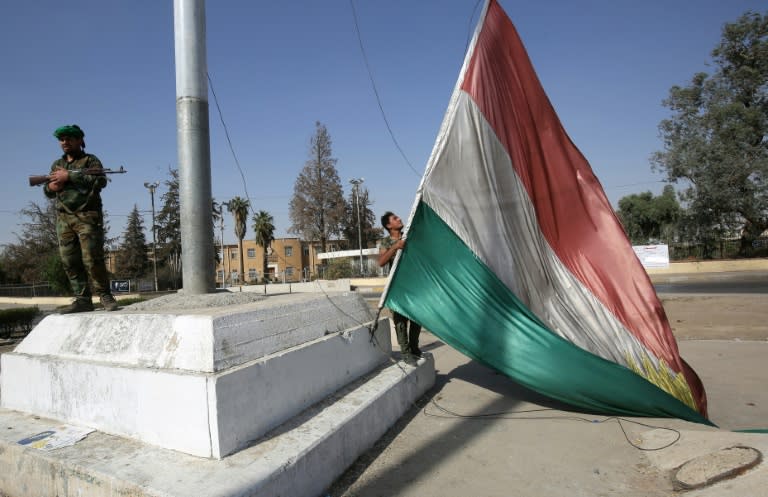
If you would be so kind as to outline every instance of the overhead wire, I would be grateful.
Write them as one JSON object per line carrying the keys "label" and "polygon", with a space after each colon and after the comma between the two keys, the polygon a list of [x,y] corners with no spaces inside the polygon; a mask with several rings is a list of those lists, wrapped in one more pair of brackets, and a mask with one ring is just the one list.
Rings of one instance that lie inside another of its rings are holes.
{"label": "overhead wire", "polygon": [[415,169],[398,142],[395,136],[383,107],[379,93],[376,85],[362,38],[356,9],[354,4],[354,0],[350,0],[350,4],[357,37],[359,45],[364,62],[380,113],[391,138],[394,144],[409,167],[419,178],[422,174]]}
{"label": "overhead wire", "polygon": [[247,185],[245,175],[235,152],[226,123],[225,123],[222,111],[215,91],[210,73],[206,72],[206,74],[211,92],[214,98],[215,103],[229,148],[241,177],[245,196],[249,203],[249,205],[252,211],[255,211],[252,205],[250,205],[252,203],[247,189]]}

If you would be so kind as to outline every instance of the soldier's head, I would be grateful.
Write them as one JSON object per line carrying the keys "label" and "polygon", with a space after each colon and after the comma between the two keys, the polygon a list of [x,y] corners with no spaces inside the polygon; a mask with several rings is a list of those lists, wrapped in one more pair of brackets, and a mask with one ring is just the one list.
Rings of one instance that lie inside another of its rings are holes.
{"label": "soldier's head", "polygon": [[84,133],[78,125],[73,124],[71,125],[65,125],[58,128],[54,131],[53,135],[59,140],[61,147],[65,154],[79,153],[81,151],[85,148]]}
{"label": "soldier's head", "polygon": [[389,231],[402,229],[403,225],[401,218],[396,215],[390,211],[387,211],[381,218],[381,223],[384,228]]}

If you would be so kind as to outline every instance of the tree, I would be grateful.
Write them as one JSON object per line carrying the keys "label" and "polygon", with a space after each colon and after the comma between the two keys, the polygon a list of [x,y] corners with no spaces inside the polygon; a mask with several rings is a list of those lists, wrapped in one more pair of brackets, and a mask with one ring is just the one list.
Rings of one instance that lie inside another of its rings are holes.
{"label": "tree", "polygon": [[[370,208],[373,204],[369,196],[369,192],[367,188],[359,188],[359,201],[356,196],[353,188],[345,207],[345,216],[342,225],[342,234],[349,243],[349,249],[360,249],[359,239],[361,239],[363,248],[369,247],[383,236],[383,229],[376,226],[376,215]],[[362,228],[358,234],[358,200],[359,204],[360,224]]]}
{"label": "tree", "polygon": [[27,220],[21,224],[21,233],[16,234],[17,242],[6,245],[0,257],[5,271],[7,281],[20,283],[24,282],[29,283],[46,279],[44,272],[45,265],[39,263],[51,257],[59,257],[56,224],[57,215],[54,201],[47,199],[45,204],[41,205],[31,201],[28,206],[20,211],[20,216]]}
{"label": "tree", "polygon": [[697,233],[701,240],[712,239],[715,233],[739,233],[742,237],[742,248],[746,247],[768,227],[768,90],[768,15],[747,12],[735,22],[725,24],[720,42],[711,53],[715,67],[714,74],[697,73],[687,87],[673,86],[667,99],[662,103],[672,111],[672,117],[661,122],[659,128],[665,149],[654,154],[652,161],[656,169],[666,173],[670,182],[683,180],[687,187],[681,193],[691,220],[698,225]]}
{"label": "tree", "polygon": [[123,234],[123,241],[116,262],[116,273],[122,277],[126,277],[132,279],[136,279],[145,274],[149,264],[149,260],[147,254],[147,245],[144,230],[143,220],[136,205],[135,204],[133,209],[129,215],[126,229]]}
{"label": "tree", "polygon": [[163,183],[168,189],[161,197],[162,207],[156,217],[156,235],[158,243],[158,258],[167,262],[179,260],[182,248],[181,241],[180,207],[179,192],[179,178],[177,169],[169,169],[170,178]]}
{"label": "tree", "polygon": [[354,273],[353,268],[354,261],[348,257],[343,257],[330,260],[325,271],[324,277],[328,279],[339,279],[352,277]]}
{"label": "tree", "polygon": [[212,222],[213,230],[212,230],[214,250],[214,265],[218,265],[223,259],[223,247],[221,246],[221,242],[216,235],[216,225],[222,221],[223,217],[223,204],[218,203],[215,199],[212,199]]}
{"label": "tree", "polygon": [[265,284],[267,282],[268,266],[268,257],[267,250],[274,238],[274,233],[275,229],[273,216],[266,211],[261,210],[251,218],[254,223],[252,227],[255,234],[255,242],[263,248],[263,256],[262,277]]}
{"label": "tree", "polygon": [[659,240],[669,241],[676,230],[676,226],[682,215],[682,210],[675,196],[674,188],[670,185],[666,185],[661,195],[654,197],[651,192],[647,192],[625,196],[619,200],[619,209],[617,214],[621,221],[625,231],[631,242],[636,245],[654,243]]}
{"label": "tree", "polygon": [[326,243],[329,237],[339,234],[345,214],[345,204],[342,188],[335,165],[337,161],[332,155],[331,139],[326,127],[319,122],[316,122],[316,131],[310,142],[310,158],[306,163],[296,180],[289,213],[292,224],[288,232],[300,234],[306,241],[319,240],[322,252],[326,252]]}
{"label": "tree", "polygon": [[174,289],[178,288],[181,282],[181,252],[182,248],[181,237],[180,208],[179,183],[178,170],[169,168],[169,179],[163,182],[167,189],[161,197],[162,206],[155,219],[157,244],[156,251],[157,262],[163,261],[158,271],[158,280],[163,280],[162,286],[171,285]]}
{"label": "tree", "polygon": [[239,266],[239,274],[241,282],[245,282],[244,271],[243,238],[244,239],[246,233],[248,212],[250,206],[250,202],[238,196],[236,196],[226,204],[228,211],[233,214],[235,233],[238,239],[239,257],[240,255]]}
{"label": "tree", "polygon": [[62,260],[57,253],[52,253],[45,258],[42,273],[44,278],[49,284],[51,288],[56,292],[63,295],[71,295],[72,293],[71,285],[68,277],[64,269]]}

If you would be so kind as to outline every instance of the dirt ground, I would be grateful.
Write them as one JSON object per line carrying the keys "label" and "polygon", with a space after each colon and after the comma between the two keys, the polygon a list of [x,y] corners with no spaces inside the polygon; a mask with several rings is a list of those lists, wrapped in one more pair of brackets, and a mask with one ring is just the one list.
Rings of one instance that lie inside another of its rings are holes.
{"label": "dirt ground", "polygon": [[660,297],[677,340],[711,340],[715,339],[730,340],[757,340],[762,341],[768,339],[768,295],[755,294],[698,295],[662,294]]}

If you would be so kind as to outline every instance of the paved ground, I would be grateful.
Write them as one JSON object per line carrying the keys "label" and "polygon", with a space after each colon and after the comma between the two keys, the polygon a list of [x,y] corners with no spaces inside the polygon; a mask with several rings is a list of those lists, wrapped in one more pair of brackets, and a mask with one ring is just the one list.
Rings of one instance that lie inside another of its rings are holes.
{"label": "paved ground", "polygon": [[[753,446],[767,453],[768,435],[739,435],[728,430],[751,428],[768,428],[768,370],[763,363],[768,354],[768,325],[764,324],[768,295],[661,295],[664,306],[680,344],[681,353],[701,377],[708,391],[711,419],[720,426],[719,430],[671,419],[633,419],[620,420],[571,411],[517,385],[505,377],[464,357],[425,332],[421,348],[434,354],[438,371],[437,384],[410,411],[326,493],[334,497],[415,496],[423,497],[596,496],[668,497],[681,495],[674,489],[671,469],[692,458],[738,444]],[[738,477],[704,489],[685,493],[686,497],[768,496],[768,469],[765,461],[759,466]]]}
{"label": "paved ground", "polygon": [[[421,497],[606,496],[656,497],[681,495],[673,489],[672,473],[660,462],[685,453],[681,462],[731,444],[752,442],[726,430],[768,427],[768,369],[763,365],[768,353],[768,327],[764,319],[768,295],[718,296],[661,296],[679,339],[681,353],[701,377],[708,391],[711,419],[723,429],[717,430],[677,420],[634,418],[624,421],[570,411],[523,388],[503,376],[458,354],[428,334],[424,337],[425,349],[436,355],[437,385],[370,451],[362,457],[327,493],[333,497],[417,496]],[[740,477],[742,488],[733,487],[735,480],[721,482],[710,488],[691,492],[686,496],[767,496],[768,490],[754,482],[768,483],[766,463]],[[655,452],[647,451],[661,446],[643,439],[652,425],[681,431],[681,439],[671,447]],[[749,435],[763,440],[768,442],[768,435]]]}

